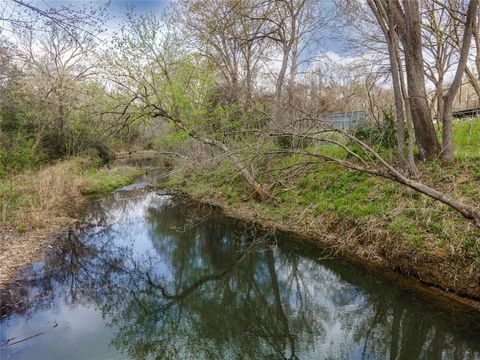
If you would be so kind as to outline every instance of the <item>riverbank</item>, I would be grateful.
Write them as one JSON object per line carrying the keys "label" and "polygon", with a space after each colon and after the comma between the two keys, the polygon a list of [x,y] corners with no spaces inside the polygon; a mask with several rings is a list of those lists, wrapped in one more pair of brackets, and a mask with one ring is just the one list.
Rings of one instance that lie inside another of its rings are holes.
{"label": "riverbank", "polygon": [[8,282],[17,270],[27,265],[41,260],[46,252],[54,246],[58,234],[69,224],[76,221],[75,217],[90,196],[107,193],[119,187],[132,183],[143,170],[128,165],[105,167],[101,167],[98,159],[76,157],[68,160],[45,166],[38,170],[26,172],[0,180],[0,207],[1,211],[0,228],[0,287]]}
{"label": "riverbank", "polygon": [[[292,232],[306,238],[312,239],[325,249],[325,257],[345,256],[358,258],[373,265],[398,272],[449,293],[475,301],[480,302],[480,231],[450,208],[416,192],[391,182],[344,169],[332,164],[317,164],[306,172],[297,173],[278,186],[276,203],[261,203],[251,199],[250,191],[228,163],[220,163],[207,169],[187,173],[181,170],[166,185],[184,192],[197,201],[221,207],[227,215],[253,223],[263,228]],[[452,194],[457,198],[480,203],[480,159],[476,157],[465,157],[460,161],[448,167],[441,163],[421,164],[420,171],[426,175],[422,180],[436,188]],[[287,156],[276,160],[275,168],[287,167],[293,160]]]}

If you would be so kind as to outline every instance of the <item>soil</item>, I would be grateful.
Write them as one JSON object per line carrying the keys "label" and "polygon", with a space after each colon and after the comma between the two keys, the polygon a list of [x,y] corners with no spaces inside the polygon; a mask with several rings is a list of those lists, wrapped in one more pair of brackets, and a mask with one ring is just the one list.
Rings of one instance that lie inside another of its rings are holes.
{"label": "soil", "polygon": [[42,260],[48,252],[54,248],[60,235],[68,225],[75,221],[70,218],[54,218],[46,227],[34,229],[21,233],[17,229],[4,227],[0,229],[0,288],[12,281],[17,271],[26,266]]}

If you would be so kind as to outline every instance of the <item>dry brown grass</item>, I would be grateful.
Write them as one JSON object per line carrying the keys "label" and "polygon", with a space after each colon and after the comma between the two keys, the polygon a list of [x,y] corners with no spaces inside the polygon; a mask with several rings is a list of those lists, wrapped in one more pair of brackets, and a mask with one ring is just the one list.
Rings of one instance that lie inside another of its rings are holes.
{"label": "dry brown grass", "polygon": [[6,205],[11,207],[9,219],[10,225],[23,226],[25,230],[45,227],[45,223],[51,223],[52,218],[65,217],[70,215],[70,208],[72,205],[80,205],[81,201],[80,186],[82,173],[77,159],[53,165],[43,169],[36,173],[26,173],[15,177],[14,182],[14,194],[12,194],[17,200]]}
{"label": "dry brown grass", "polygon": [[70,223],[74,221],[75,215],[84,204],[86,198],[82,194],[106,191],[130,182],[139,171],[128,166],[98,169],[94,160],[76,157],[72,159],[47,166],[37,171],[31,171],[0,180],[0,207],[1,211],[0,226],[0,286],[9,281],[16,270],[28,264],[42,259],[45,250],[52,246],[59,231]]}

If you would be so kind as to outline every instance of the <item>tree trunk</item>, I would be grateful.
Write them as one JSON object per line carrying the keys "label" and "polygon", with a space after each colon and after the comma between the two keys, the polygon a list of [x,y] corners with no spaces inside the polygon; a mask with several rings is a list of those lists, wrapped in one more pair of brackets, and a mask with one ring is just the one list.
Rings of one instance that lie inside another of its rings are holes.
{"label": "tree trunk", "polygon": [[369,157],[375,158],[380,164],[374,168],[368,166],[366,162],[362,161],[363,164],[354,163],[344,159],[335,158],[335,157],[318,153],[312,153],[304,151],[298,151],[292,150],[291,153],[296,153],[310,156],[333,162],[343,167],[380,177],[385,178],[409,187],[438,201],[449,206],[458,212],[467,219],[471,220],[476,227],[480,228],[480,209],[474,206],[466,204],[453,198],[446,194],[428,186],[416,180],[411,179],[400,172],[393,167],[374,150],[365,143],[352,135],[340,130],[336,130],[361,147]]}
{"label": "tree trunk", "polygon": [[472,72],[468,66],[465,67],[465,72],[468,78],[470,83],[474,89],[477,96],[478,101],[478,105],[480,105],[480,78],[475,77],[475,76]]}
{"label": "tree trunk", "polygon": [[[282,62],[280,70],[277,78],[274,96],[273,111],[272,119],[269,120],[267,124],[269,135],[274,131],[276,126],[275,121],[277,124],[281,123],[281,117],[283,106],[283,101],[282,92],[285,80],[285,78],[288,66],[288,61],[291,48],[291,44],[287,44],[283,50]],[[265,175],[265,182],[270,183],[272,175],[272,167],[273,155],[270,151],[266,156]]]}
{"label": "tree trunk", "polygon": [[405,132],[405,119],[404,104],[400,82],[400,72],[399,67],[400,65],[397,58],[397,47],[398,49],[397,35],[392,21],[392,17],[390,15],[389,20],[388,49],[391,67],[396,113],[396,118],[397,130],[396,134],[399,168],[403,171],[407,171],[407,166],[404,149],[405,140],[404,136]]}
{"label": "tree trunk", "polygon": [[[475,61],[477,72],[477,78],[479,83],[480,81],[480,12],[478,12],[478,16],[475,23],[474,30],[474,38],[476,50],[476,54]],[[479,101],[480,103],[480,98]]]}
{"label": "tree trunk", "polygon": [[478,227],[480,227],[480,213],[479,209],[456,200],[445,194],[427,186],[424,184],[414,180],[403,177],[399,177],[397,181],[430,197],[439,201],[451,207],[457,211],[461,214],[466,218],[472,220],[474,224]]}
{"label": "tree trunk", "polygon": [[412,119],[415,129],[415,133],[418,145],[427,160],[433,158],[439,154],[439,146],[432,120],[430,108],[428,103],[426,90],[423,64],[424,64],[422,52],[421,25],[419,5],[417,0],[404,0],[404,24],[403,41],[404,45],[407,76],[407,85],[409,96]]}
{"label": "tree trunk", "polygon": [[443,91],[443,81],[442,79],[438,79],[438,83],[436,85],[436,91],[437,109],[437,123],[443,123],[444,106]]}
{"label": "tree trunk", "polygon": [[415,178],[419,176],[419,173],[415,163],[414,151],[415,147],[415,136],[414,127],[411,114],[410,101],[409,95],[405,83],[403,69],[400,54],[400,50],[397,46],[396,53],[397,61],[399,65],[400,84],[402,93],[402,97],[404,101],[406,117],[408,137],[407,158],[407,164],[409,172]]}
{"label": "tree trunk", "polygon": [[[405,84],[397,31],[398,27],[396,21],[398,22],[398,14],[396,20],[395,13],[397,4],[390,0],[386,4],[378,0],[367,0],[368,4],[375,16],[385,36],[389,52],[389,56],[391,67],[394,90],[395,101],[397,121],[397,144],[399,152],[399,164],[405,169],[412,175],[417,176],[418,172],[415,165],[414,152],[414,133],[410,103]],[[408,133],[408,141],[407,158],[405,158],[404,149],[404,129],[405,119],[407,123]],[[421,156],[425,152],[420,148]]]}
{"label": "tree trunk", "polygon": [[443,111],[442,126],[442,142],[443,140],[442,156],[443,160],[447,162],[451,162],[454,160],[453,145],[452,138],[453,122],[453,118],[452,113],[453,105],[445,102]]}
{"label": "tree trunk", "polygon": [[442,130],[443,128],[443,143],[442,156],[445,162],[449,162],[453,161],[454,157],[452,137],[452,112],[454,99],[461,85],[462,78],[467,64],[474,27],[476,22],[477,12],[479,0],[471,0],[468,7],[462,43],[460,50],[460,56],[456,71],[455,76],[446,95],[442,98],[444,102]]}
{"label": "tree trunk", "polygon": [[407,162],[405,156],[404,146],[405,142],[405,117],[404,92],[402,88],[403,76],[401,68],[401,61],[399,53],[398,37],[391,8],[392,6],[391,0],[387,2],[386,8],[383,2],[376,0],[369,0],[368,4],[383,32],[386,40],[388,51],[391,70],[396,112],[396,120],[397,130],[396,134],[398,158],[399,167],[403,172],[407,171]]}
{"label": "tree trunk", "polygon": [[252,107],[252,103],[253,85],[252,76],[251,55],[251,49],[247,49],[247,54],[245,62],[245,69],[246,73],[245,78],[246,83],[245,88],[245,109],[248,114],[251,111]]}
{"label": "tree trunk", "polygon": [[293,99],[294,90],[296,75],[297,75],[298,59],[298,45],[299,44],[295,43],[292,48],[291,55],[290,73],[288,85],[288,100],[290,103]]}

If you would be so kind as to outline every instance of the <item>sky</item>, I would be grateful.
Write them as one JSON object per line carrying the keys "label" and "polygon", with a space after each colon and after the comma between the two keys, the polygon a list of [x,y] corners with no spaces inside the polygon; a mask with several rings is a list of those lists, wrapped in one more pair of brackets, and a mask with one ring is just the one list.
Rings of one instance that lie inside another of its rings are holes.
{"label": "sky", "polygon": [[[108,48],[110,41],[110,37],[114,35],[120,28],[128,10],[133,7],[133,11],[138,14],[146,14],[150,12],[157,13],[163,12],[170,4],[177,0],[111,0],[107,10],[109,19],[104,24],[107,31],[100,36]],[[336,30],[328,29],[321,34],[321,45],[315,44],[310,45],[301,56],[300,72],[306,71],[312,67],[317,66],[318,62],[302,61],[308,59],[321,59],[320,63],[329,62],[339,65],[348,65],[358,59],[356,56],[349,55],[335,39]],[[26,0],[41,9],[53,8],[58,9],[62,7],[98,8],[107,4],[108,0]],[[281,63],[281,53],[277,54],[273,54],[267,66],[269,70],[266,72],[277,72]],[[3,35],[15,42],[15,34],[3,31]],[[334,6],[334,0],[317,0],[325,2],[321,5]],[[0,0],[1,4],[5,0]]]}
{"label": "sky", "polygon": [[169,5],[169,0],[112,0],[110,7],[112,13],[116,16],[121,16],[125,13],[126,9],[130,6],[134,6],[137,13],[146,13],[151,11],[154,12],[160,11]]}
{"label": "sky", "polygon": [[[112,17],[110,21],[112,27],[120,23],[126,12],[129,7],[133,6],[137,14],[144,14],[150,12],[160,12],[167,7],[172,0],[112,0],[108,11]],[[32,2],[41,7],[56,7],[64,5],[79,5],[90,4],[94,6],[98,4],[107,3],[103,0],[99,1],[79,0],[33,0]],[[332,53],[344,56],[345,52],[337,41],[333,39],[327,34],[323,41],[323,45],[326,51]],[[333,5],[333,0],[320,0],[331,2]]]}
{"label": "sky", "polygon": [[[110,8],[114,11],[120,13],[124,12],[128,5],[134,5],[139,12],[155,11],[163,8],[169,4],[169,0],[112,0]],[[66,5],[89,4],[99,4],[107,2],[103,0],[99,1],[91,0],[33,0],[32,3],[39,5],[55,7],[59,5]]]}

